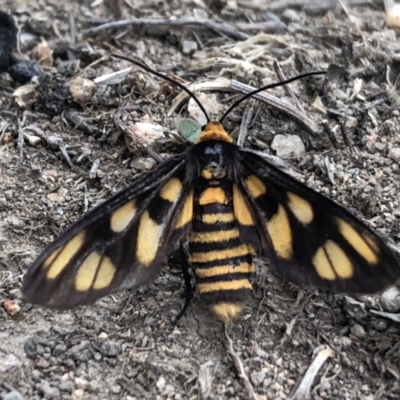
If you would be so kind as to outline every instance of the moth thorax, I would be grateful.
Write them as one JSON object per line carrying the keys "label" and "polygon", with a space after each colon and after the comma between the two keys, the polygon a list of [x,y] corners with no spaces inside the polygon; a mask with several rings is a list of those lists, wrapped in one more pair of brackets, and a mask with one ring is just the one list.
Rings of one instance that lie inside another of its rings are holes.
{"label": "moth thorax", "polygon": [[226,177],[227,175],[226,168],[217,163],[211,162],[210,164],[205,167],[201,170],[201,176],[205,179],[209,180],[218,179],[222,179]]}

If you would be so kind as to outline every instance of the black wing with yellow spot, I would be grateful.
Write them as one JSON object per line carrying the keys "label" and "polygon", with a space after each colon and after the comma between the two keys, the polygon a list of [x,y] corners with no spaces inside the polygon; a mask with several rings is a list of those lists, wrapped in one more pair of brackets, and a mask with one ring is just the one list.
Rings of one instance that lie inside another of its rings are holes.
{"label": "black wing with yellow spot", "polygon": [[104,295],[124,288],[136,288],[150,281],[156,276],[167,253],[190,228],[193,212],[193,196],[191,183],[187,182],[186,171],[187,157],[183,154],[165,161],[154,170],[135,179],[129,187],[94,209],[70,227],[57,239],[46,248],[27,272],[24,281],[24,293],[29,302],[59,308],[68,308],[91,302]]}
{"label": "black wing with yellow spot", "polygon": [[343,208],[282,172],[251,151],[240,150],[242,173],[239,181],[234,188],[233,199],[236,215],[241,227],[241,234],[244,241],[251,243],[259,254],[269,258],[271,262],[285,278],[299,285],[311,285],[343,292],[370,293],[379,291],[394,283],[399,276],[399,264],[393,253],[380,238],[356,218]]}

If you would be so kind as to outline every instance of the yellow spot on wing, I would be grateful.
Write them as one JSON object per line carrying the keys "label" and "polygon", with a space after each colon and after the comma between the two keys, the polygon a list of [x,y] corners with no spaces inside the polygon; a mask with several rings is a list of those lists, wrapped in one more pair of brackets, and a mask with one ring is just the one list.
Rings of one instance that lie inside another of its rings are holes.
{"label": "yellow spot on wing", "polygon": [[193,192],[192,190],[185,200],[179,216],[179,217],[176,222],[175,227],[177,229],[181,228],[191,221],[193,217]]}
{"label": "yellow spot on wing", "polygon": [[83,244],[85,239],[85,231],[81,231],[76,235],[68,242],[64,245],[60,251],[56,249],[57,256],[54,255],[54,251],[44,263],[44,266],[48,268],[46,275],[46,279],[52,280],[58,277],[60,273],[64,270],[76,253],[79,251]]}
{"label": "yellow spot on wing", "polygon": [[244,262],[236,266],[232,265],[218,266],[206,268],[196,268],[195,273],[197,277],[202,278],[212,277],[221,275],[225,275],[233,273],[255,273],[255,266],[251,263]]}
{"label": "yellow spot on wing", "polygon": [[287,192],[288,202],[287,204],[290,209],[299,222],[304,224],[308,224],[313,221],[314,215],[312,207],[308,201],[301,197],[291,192]]}
{"label": "yellow spot on wing", "polygon": [[379,259],[376,253],[379,248],[375,242],[370,238],[366,239],[366,237],[356,231],[356,229],[347,222],[339,218],[336,218],[336,223],[337,221],[339,231],[346,240],[362,258],[371,265],[379,263]]}
{"label": "yellow spot on wing", "polygon": [[352,277],[354,273],[354,269],[351,261],[344,251],[332,240],[327,240],[317,251],[312,260],[317,272],[321,278],[333,281],[338,277],[342,279],[348,279]]}
{"label": "yellow spot on wing", "polygon": [[263,182],[256,176],[255,175],[251,175],[246,178],[246,179],[245,183],[249,191],[253,198],[256,198],[263,195],[267,192],[267,189]]}
{"label": "yellow spot on wing", "polygon": [[80,266],[75,278],[75,288],[77,291],[84,292],[92,288],[96,290],[107,288],[111,283],[115,275],[116,269],[109,257],[103,257],[94,250],[83,262]]}
{"label": "yellow spot on wing", "polygon": [[122,232],[130,223],[136,215],[136,203],[133,199],[117,209],[111,214],[110,223],[111,230],[116,233]]}
{"label": "yellow spot on wing", "polygon": [[221,321],[226,323],[238,318],[241,314],[243,309],[243,305],[236,303],[228,303],[224,302],[226,303],[219,303],[212,306],[212,309],[215,314]]}
{"label": "yellow spot on wing", "polygon": [[155,259],[162,235],[164,228],[164,224],[158,225],[150,216],[148,211],[145,211],[140,219],[138,231],[137,236],[136,251],[136,255],[139,262],[145,266],[150,265]]}
{"label": "yellow spot on wing", "polygon": [[247,203],[243,195],[240,190],[235,183],[233,186],[233,203],[234,213],[237,220],[241,225],[251,226],[255,224],[253,217],[250,211]]}
{"label": "yellow spot on wing", "polygon": [[218,291],[236,290],[245,289],[252,289],[252,283],[247,279],[239,279],[241,280],[225,281],[214,282],[206,283],[200,283],[197,285],[199,293],[204,293]]}
{"label": "yellow spot on wing", "polygon": [[227,241],[232,239],[239,238],[239,229],[232,229],[230,230],[225,230],[209,232],[193,232],[190,236],[190,242],[211,243],[216,242]]}
{"label": "yellow spot on wing", "polygon": [[312,260],[312,261],[317,272],[320,277],[327,280],[333,281],[337,278],[332,267],[330,261],[327,256],[325,249],[323,244],[323,246],[319,247],[317,251]]}
{"label": "yellow spot on wing", "polygon": [[180,194],[182,189],[182,185],[181,181],[177,178],[171,178],[167,183],[163,185],[160,191],[160,195],[163,199],[168,201],[172,203],[176,201],[176,200]]}
{"label": "yellow spot on wing", "polygon": [[251,246],[244,244],[233,248],[229,248],[220,250],[212,251],[198,253],[194,253],[190,254],[189,259],[190,263],[203,263],[212,261],[225,259],[234,257],[238,257],[250,254],[254,251]]}
{"label": "yellow spot on wing", "polygon": [[279,257],[287,260],[291,259],[293,251],[292,243],[293,239],[290,224],[287,213],[284,208],[280,203],[277,211],[266,224],[266,228],[272,243],[274,250]]}
{"label": "yellow spot on wing", "polygon": [[379,247],[375,240],[367,235],[367,234],[362,233],[361,235],[363,239],[367,242],[374,252],[378,253],[379,251]]}
{"label": "yellow spot on wing", "polygon": [[233,140],[225,130],[223,126],[220,122],[218,122],[212,121],[207,124],[205,128],[202,132],[197,142],[201,142],[213,140],[222,141],[230,143],[233,143]]}
{"label": "yellow spot on wing", "polygon": [[213,204],[211,203],[227,204],[228,202],[225,192],[222,188],[218,187],[209,187],[202,192],[199,198],[199,204],[202,205]]}
{"label": "yellow spot on wing", "polygon": [[202,222],[206,224],[226,223],[233,222],[235,219],[233,214],[231,213],[215,213],[211,214],[203,214],[201,218]]}
{"label": "yellow spot on wing", "polygon": [[53,251],[50,256],[48,256],[44,263],[43,262],[45,268],[48,268],[53,262],[61,251],[62,249],[62,245],[61,247]]}

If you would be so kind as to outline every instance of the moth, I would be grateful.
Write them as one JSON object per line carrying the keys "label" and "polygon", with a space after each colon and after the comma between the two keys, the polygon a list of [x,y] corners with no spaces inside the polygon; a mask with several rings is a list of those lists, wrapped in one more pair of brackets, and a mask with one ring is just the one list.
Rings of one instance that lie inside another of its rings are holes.
{"label": "moth", "polygon": [[[386,244],[362,222],[342,207],[296,180],[269,163],[251,150],[237,147],[221,122],[234,107],[255,91],[241,98],[219,121],[208,120],[196,144],[190,145],[185,151],[162,162],[149,173],[143,173],[132,181],[131,185],[89,212],[73,224],[42,252],[26,273],[23,284],[23,291],[29,302],[55,308],[68,308],[93,302],[102,296],[124,289],[135,289],[155,279],[170,250],[180,241],[188,241],[188,260],[196,276],[198,292],[220,320],[228,322],[238,318],[252,289],[251,278],[256,269],[252,256],[267,257],[285,279],[302,286],[310,285],[338,292],[361,293],[377,292],[394,283],[400,275],[400,266],[395,256]],[[207,115],[200,102],[185,86],[137,61],[127,59],[154,75],[170,81],[187,92]],[[260,88],[256,92],[279,85]]]}

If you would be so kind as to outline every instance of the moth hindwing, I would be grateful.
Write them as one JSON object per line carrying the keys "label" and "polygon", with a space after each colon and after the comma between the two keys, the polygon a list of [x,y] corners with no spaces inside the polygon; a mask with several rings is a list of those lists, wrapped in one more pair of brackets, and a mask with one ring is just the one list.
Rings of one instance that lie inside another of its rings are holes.
{"label": "moth hindwing", "polygon": [[221,123],[209,121],[202,131],[197,143],[188,147],[186,151],[159,164],[152,172],[140,175],[130,186],[84,216],[45,249],[25,275],[23,289],[25,295],[30,302],[58,308],[65,308],[92,302],[103,295],[127,288],[135,289],[152,280],[169,252],[181,240],[188,240],[188,258],[196,276],[198,292],[222,321],[229,321],[240,316],[245,300],[252,288],[251,277],[255,269],[253,254],[268,258],[285,278],[301,285],[312,285],[337,291],[367,293],[378,291],[395,282],[400,275],[400,266],[394,254],[375,233],[345,209],[274,167],[256,154],[235,145]]}

